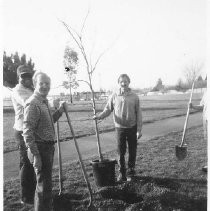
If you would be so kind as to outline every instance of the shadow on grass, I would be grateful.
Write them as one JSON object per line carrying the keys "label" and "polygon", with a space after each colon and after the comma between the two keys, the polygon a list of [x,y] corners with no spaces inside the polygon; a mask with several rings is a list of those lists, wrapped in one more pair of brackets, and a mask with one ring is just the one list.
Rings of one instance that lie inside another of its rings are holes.
{"label": "shadow on grass", "polygon": [[88,209],[89,201],[90,200],[89,197],[87,197],[81,194],[73,194],[67,193],[63,193],[59,195],[58,194],[53,197],[53,203],[54,211],[67,211],[82,210],[93,210],[94,208],[94,206]]}
{"label": "shadow on grass", "polygon": [[83,196],[79,194],[62,193],[60,195],[58,194],[53,197],[53,201],[54,211],[69,211],[73,210],[72,205],[74,203],[79,204],[83,198]]}

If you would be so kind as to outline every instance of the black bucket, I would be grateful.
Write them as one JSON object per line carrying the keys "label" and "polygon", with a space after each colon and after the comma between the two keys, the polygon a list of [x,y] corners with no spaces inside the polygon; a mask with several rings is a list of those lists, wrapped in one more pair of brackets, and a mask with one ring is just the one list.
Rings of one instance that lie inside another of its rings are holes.
{"label": "black bucket", "polygon": [[91,162],[93,169],[93,174],[96,185],[100,187],[108,186],[112,186],[115,185],[115,168],[116,160],[105,160],[101,161],[97,160],[95,160]]}

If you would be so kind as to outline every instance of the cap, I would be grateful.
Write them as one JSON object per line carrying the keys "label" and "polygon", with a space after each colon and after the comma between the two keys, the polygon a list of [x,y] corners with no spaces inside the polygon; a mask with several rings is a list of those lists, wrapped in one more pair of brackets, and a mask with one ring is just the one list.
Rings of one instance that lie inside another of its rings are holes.
{"label": "cap", "polygon": [[30,67],[26,65],[22,65],[18,67],[17,70],[17,75],[18,77],[24,74],[31,75],[32,76],[33,75],[32,71]]}

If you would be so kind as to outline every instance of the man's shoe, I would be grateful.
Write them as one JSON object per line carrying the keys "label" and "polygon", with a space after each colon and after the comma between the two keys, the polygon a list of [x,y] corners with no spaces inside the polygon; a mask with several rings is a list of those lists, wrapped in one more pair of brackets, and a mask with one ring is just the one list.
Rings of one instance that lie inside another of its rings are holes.
{"label": "man's shoe", "polygon": [[125,175],[120,173],[117,179],[118,182],[126,182],[127,180],[126,176]]}
{"label": "man's shoe", "polygon": [[21,205],[25,205],[28,204],[33,205],[34,204],[34,200],[22,200],[20,201]]}
{"label": "man's shoe", "polygon": [[202,169],[203,172],[207,172],[208,167],[206,166],[205,165]]}
{"label": "man's shoe", "polygon": [[134,176],[128,176],[127,179],[128,182],[130,182],[134,180]]}
{"label": "man's shoe", "polygon": [[21,200],[20,201],[21,205],[25,205],[25,202]]}
{"label": "man's shoe", "polygon": [[134,168],[129,168],[127,172],[127,181],[129,182],[133,180],[135,175],[135,171]]}

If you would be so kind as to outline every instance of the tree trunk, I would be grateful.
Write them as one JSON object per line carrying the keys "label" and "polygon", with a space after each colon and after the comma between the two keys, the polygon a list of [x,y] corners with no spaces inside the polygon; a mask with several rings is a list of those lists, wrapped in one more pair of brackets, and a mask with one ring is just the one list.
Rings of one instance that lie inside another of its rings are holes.
{"label": "tree trunk", "polygon": [[73,102],[71,90],[71,81],[70,83],[70,87],[69,85],[70,89],[70,102],[72,105]]}

